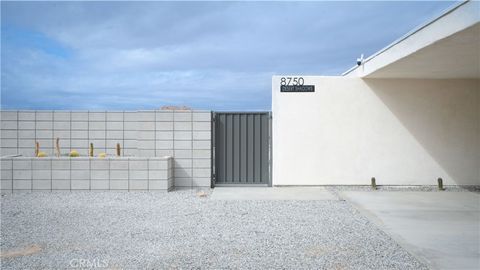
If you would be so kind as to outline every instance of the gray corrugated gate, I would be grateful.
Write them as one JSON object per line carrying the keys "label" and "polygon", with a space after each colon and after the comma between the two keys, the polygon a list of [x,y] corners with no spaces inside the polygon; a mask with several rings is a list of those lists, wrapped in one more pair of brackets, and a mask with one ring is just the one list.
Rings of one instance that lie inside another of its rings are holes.
{"label": "gray corrugated gate", "polygon": [[213,141],[214,165],[214,182],[216,186],[255,185],[271,185],[271,153],[271,112],[214,112],[214,127]]}

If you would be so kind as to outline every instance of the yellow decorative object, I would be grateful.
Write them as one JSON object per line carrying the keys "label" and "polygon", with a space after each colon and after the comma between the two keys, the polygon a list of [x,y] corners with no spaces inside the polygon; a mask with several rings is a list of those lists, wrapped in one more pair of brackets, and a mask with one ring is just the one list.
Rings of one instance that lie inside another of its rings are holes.
{"label": "yellow decorative object", "polygon": [[42,151],[38,152],[37,157],[47,157],[47,154],[44,152],[40,152]]}
{"label": "yellow decorative object", "polygon": [[78,151],[74,150],[72,150],[69,155],[71,157],[79,157],[79,155]]}
{"label": "yellow decorative object", "polygon": [[97,156],[100,158],[105,158],[106,157],[106,153],[101,153]]}

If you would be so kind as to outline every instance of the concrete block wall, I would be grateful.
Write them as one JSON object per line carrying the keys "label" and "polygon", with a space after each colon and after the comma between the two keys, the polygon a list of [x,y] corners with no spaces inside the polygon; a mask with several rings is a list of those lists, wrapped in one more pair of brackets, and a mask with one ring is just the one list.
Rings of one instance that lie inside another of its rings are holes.
{"label": "concrete block wall", "polygon": [[77,190],[120,190],[131,191],[135,190],[154,191],[169,191],[174,187],[173,162],[172,157],[130,158],[121,157],[117,158],[98,158],[80,157],[76,158],[62,157],[58,158],[54,157],[39,158],[31,157],[2,157],[1,162],[1,193],[37,191],[53,191],[62,190],[66,191]]}
{"label": "concrete block wall", "polygon": [[140,157],[157,157],[172,156],[175,160],[174,164],[177,187],[208,187],[211,183],[211,111],[193,111],[151,110],[149,111],[1,111],[1,141],[0,156],[18,154],[29,157],[34,155],[35,140],[39,142],[41,151],[46,152],[49,157],[54,155],[55,138],[59,137],[61,150],[64,155],[74,149],[83,156],[87,156],[90,142],[94,144],[94,155],[105,152],[109,155],[116,155],[116,144],[120,143],[123,156]]}

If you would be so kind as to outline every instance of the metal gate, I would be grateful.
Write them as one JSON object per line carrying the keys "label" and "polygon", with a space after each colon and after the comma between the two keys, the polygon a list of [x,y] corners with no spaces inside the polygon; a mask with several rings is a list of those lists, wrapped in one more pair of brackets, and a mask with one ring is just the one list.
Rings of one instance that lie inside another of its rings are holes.
{"label": "metal gate", "polygon": [[271,112],[214,112],[214,118],[213,150],[214,156],[214,184],[217,186],[237,186],[254,185],[271,186]]}

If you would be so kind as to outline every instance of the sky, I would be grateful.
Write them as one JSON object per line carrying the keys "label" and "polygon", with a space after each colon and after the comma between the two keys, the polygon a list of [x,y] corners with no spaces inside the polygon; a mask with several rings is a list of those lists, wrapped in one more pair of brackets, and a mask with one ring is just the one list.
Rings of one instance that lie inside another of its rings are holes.
{"label": "sky", "polygon": [[188,2],[9,2],[1,1],[1,109],[139,110],[144,109],[157,109],[163,106],[186,106],[196,109],[227,111],[271,110],[271,75],[339,75],[353,66],[360,55],[369,56],[421,24],[427,22],[455,3],[449,2]]}

